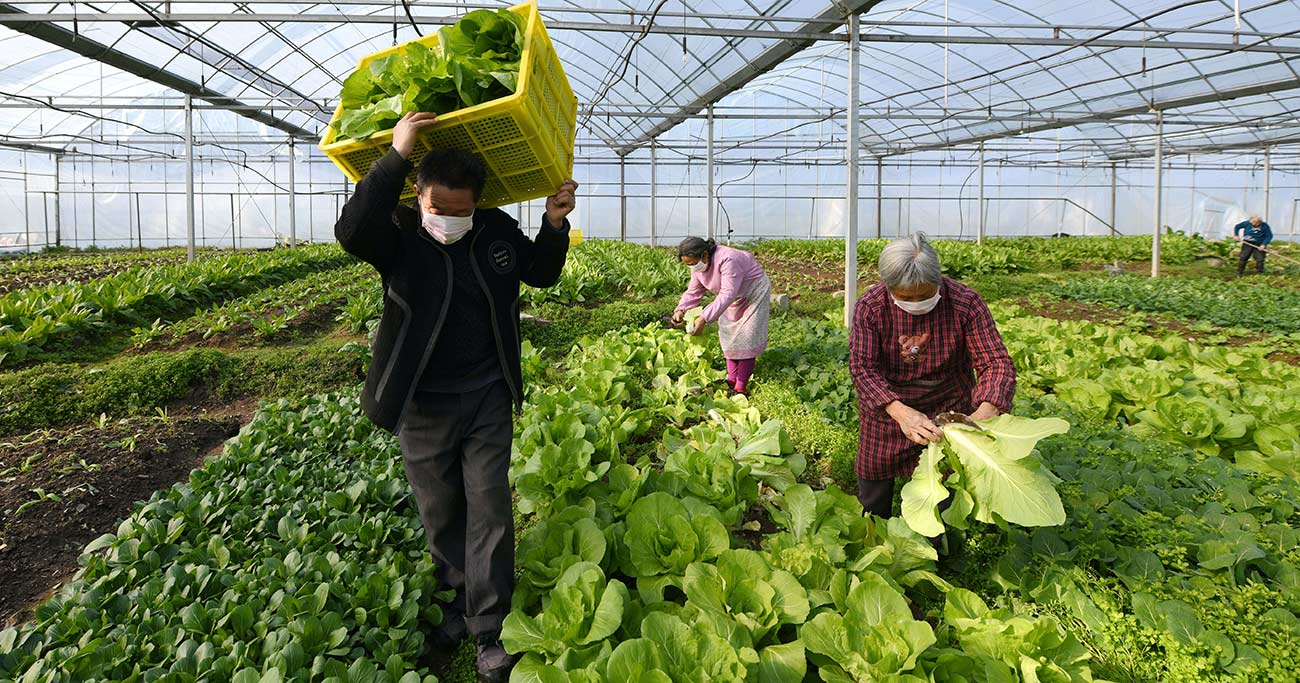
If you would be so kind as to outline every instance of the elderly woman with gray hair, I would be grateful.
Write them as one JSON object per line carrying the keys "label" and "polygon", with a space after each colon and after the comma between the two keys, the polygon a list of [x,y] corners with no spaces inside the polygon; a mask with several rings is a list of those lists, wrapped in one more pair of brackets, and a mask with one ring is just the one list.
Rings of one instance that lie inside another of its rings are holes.
{"label": "elderly woman with gray hair", "polygon": [[921,232],[887,245],[878,259],[882,283],[871,288],[857,302],[850,337],[850,370],[859,400],[860,438],[856,469],[860,500],[867,511],[882,518],[890,516],[896,478],[911,476],[923,446],[943,438],[940,428],[931,420],[940,412],[960,412],[980,421],[1010,410],[1015,388],[1015,369],[987,306],[972,288],[942,276],[939,256]]}

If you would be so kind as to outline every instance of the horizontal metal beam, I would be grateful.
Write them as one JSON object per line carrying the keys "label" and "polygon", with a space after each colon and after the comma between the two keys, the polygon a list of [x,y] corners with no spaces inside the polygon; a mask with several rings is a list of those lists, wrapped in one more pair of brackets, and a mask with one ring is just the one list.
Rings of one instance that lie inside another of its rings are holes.
{"label": "horizontal metal beam", "polygon": [[[982,112],[966,114],[941,114],[909,113],[881,108],[862,111],[864,116],[878,115],[893,120],[922,121],[967,121],[972,122],[1043,123],[1059,120],[1059,116],[1047,116],[1025,113],[990,116]],[[91,111],[130,111],[179,110],[182,105],[172,104],[149,104],[74,102],[53,98],[41,98],[41,103],[24,101],[14,102],[0,101],[0,109],[31,110],[55,107],[64,110],[77,109]],[[750,113],[731,113],[715,114],[714,118],[720,120],[743,120],[816,121],[835,116],[838,112],[822,113],[765,113],[757,110]],[[600,117],[649,119],[669,118],[672,114],[649,111],[606,109],[590,109],[580,106],[578,114]],[[1218,126],[1235,123],[1229,119],[1195,118],[1180,119],[1172,116],[1165,119],[1169,125],[1202,126]],[[1082,116],[1071,120],[1079,123],[1102,122],[1113,123],[1149,123],[1148,117],[1091,119]],[[1294,119],[1283,114],[1274,119],[1242,124],[1242,127],[1263,128],[1293,123]],[[227,111],[262,111],[266,106],[247,104],[241,106],[208,105],[194,108]],[[276,106],[276,111],[294,111],[315,112],[319,108],[310,104],[293,107]]]}
{"label": "horizontal metal beam", "polygon": [[[227,107],[240,107],[243,103],[236,99],[163,69],[155,64],[50,23],[45,15],[31,15],[6,4],[0,4],[0,24],[43,41],[184,93],[211,104]],[[269,114],[263,108],[255,111],[240,111],[241,115],[265,125],[273,127],[305,140],[316,140],[318,132],[305,129]]]}
{"label": "horizontal metal beam", "polygon": [[0,140],[0,147],[10,148],[59,156],[64,154],[66,150],[54,147],[32,143],[8,140]]}
{"label": "horizontal metal beam", "polygon": [[[729,145],[727,153],[718,152],[718,157],[733,160],[752,160],[754,152],[784,152],[796,159],[808,159],[810,154],[821,152],[843,156],[844,141],[820,142],[814,140],[764,141],[747,144],[742,140],[723,139],[715,141],[718,146]],[[174,138],[160,134],[152,136],[138,135],[110,137],[89,141],[82,137],[55,134],[42,138],[47,145],[79,145],[91,150],[97,145],[108,147],[128,145],[136,147],[164,150],[181,145]],[[215,132],[208,137],[197,139],[196,145],[240,146],[253,149],[260,148],[280,149],[285,143],[284,138],[262,138]],[[1018,154],[1056,157],[1058,151],[1055,147],[1047,148],[1041,145],[987,147],[989,154]],[[663,150],[691,154],[703,154],[707,146],[701,141],[686,139],[659,139]],[[1125,141],[1112,146],[1124,150],[1107,155],[1106,159],[1123,158],[1131,153],[1134,158],[1142,158],[1144,151],[1134,149],[1139,143]],[[1097,154],[1095,147],[1080,143],[1063,151],[1072,158],[1089,158]],[[580,139],[575,144],[576,149],[614,152],[614,148],[602,141]],[[1210,143],[1209,147],[1228,149],[1241,149],[1256,146],[1254,140],[1242,143]],[[886,158],[898,155],[878,153],[868,146],[863,146],[864,154]],[[944,152],[974,152],[975,148],[964,146],[955,148],[945,148]],[[0,135],[0,142],[26,142],[9,140]],[[1175,143],[1168,146],[1176,150],[1184,149]],[[1194,135],[1194,130],[1184,133]],[[1274,138],[1282,141],[1290,138]],[[1270,142],[1258,144],[1280,144]]]}
{"label": "horizontal metal beam", "polygon": [[[665,120],[658,123],[637,137],[631,144],[622,146],[617,151],[620,156],[625,156],[688,119],[697,115],[729,94],[741,88],[759,76],[773,69],[794,55],[813,45],[816,41],[788,37],[770,46],[741,67],[689,102],[679,108]],[[819,33],[834,30],[841,25],[849,14],[867,12],[883,0],[845,0],[842,6],[834,6],[821,13],[815,20],[801,26],[806,32]]]}
{"label": "horizontal metal beam", "polygon": [[[1300,45],[1290,46],[1259,44],[1242,45],[1229,41],[1218,42],[1200,41],[1138,40],[1103,38],[1037,37],[1023,36],[928,35],[881,33],[863,34],[861,39],[865,42],[899,43],[956,44],[1068,47],[1155,49],[1167,49],[1187,51],[1214,51],[1255,52],[1283,54],[1300,54]],[[1271,36],[1261,40],[1267,40],[1275,38],[1293,38],[1289,33],[1283,36]]]}
{"label": "horizontal metal beam", "polygon": [[[342,13],[264,14],[197,13],[160,13],[155,16],[147,13],[110,12],[94,14],[54,13],[30,16],[19,21],[34,23],[110,22],[117,23],[150,22],[167,24],[252,22],[259,23],[370,24],[389,26],[395,22],[389,13]],[[659,34],[737,38],[793,39],[812,41],[847,41],[846,35],[815,31],[790,31],[766,29],[741,29],[661,23],[657,23],[647,28],[643,25],[623,23],[563,21],[546,21],[547,30],[570,30],[582,32],[647,33]],[[435,26],[454,24],[460,16],[432,16],[415,14],[416,24]]]}
{"label": "horizontal metal beam", "polygon": [[972,145],[985,141],[1031,134],[1089,123],[1108,122],[1136,115],[1148,114],[1157,110],[1164,111],[1257,95],[1266,94],[1300,88],[1300,77],[1265,82],[1236,88],[1194,95],[1096,113],[1088,117],[1063,117],[1054,121],[1022,127],[1016,131],[1001,131],[946,140],[942,142],[919,145],[890,152],[881,152],[880,156],[889,156]]}
{"label": "horizontal metal beam", "polygon": [[[983,108],[965,110],[918,107],[903,109],[890,106],[871,106],[862,104],[860,110],[863,114],[883,117],[928,120],[1003,120],[1054,121],[1070,115],[1075,121],[1095,114],[1087,111],[1054,109],[1048,114],[1029,113],[1018,107],[1014,112],[989,111]],[[80,108],[90,110],[178,110],[183,108],[183,98],[131,98],[60,96],[25,97],[19,100],[6,101],[6,97],[0,93],[0,109]],[[844,108],[778,107],[734,107],[716,107],[714,118],[742,120],[765,119],[785,120],[798,119],[820,120],[842,116]],[[579,102],[578,113],[596,116],[629,117],[646,117],[667,116],[672,109],[651,105],[611,105],[595,108]],[[1225,114],[1217,118],[1214,112],[1198,112],[1196,120],[1208,125],[1232,124],[1238,119],[1235,115]],[[268,105],[261,103],[261,99],[241,98],[244,103],[236,109],[265,109]],[[1280,125],[1295,122],[1294,116],[1280,112],[1276,118],[1260,125]],[[283,106],[274,104],[276,111],[315,111],[318,105]],[[196,105],[196,109],[232,109],[223,105]],[[330,104],[330,100],[323,100],[321,104]]]}
{"label": "horizontal metal beam", "polygon": [[[1020,46],[1117,48],[1300,54],[1300,45],[1241,44],[1230,41],[1217,42],[1073,37],[1054,37],[922,34],[885,32],[867,32],[860,35],[861,42],[890,43],[1008,45]],[[365,13],[240,14],[222,13],[131,13],[111,12],[86,14],[60,13],[33,15],[6,21],[39,23],[104,22],[127,23],[218,23],[245,22],[264,23],[371,24],[392,25],[392,15]],[[550,30],[570,30],[582,32],[649,33],[653,34],[805,41],[810,42],[847,42],[848,34],[822,29],[790,30],[750,29],[658,23],[648,26],[630,23],[547,21]],[[459,20],[457,16],[428,16],[416,14],[416,24],[447,25]],[[1260,41],[1291,38],[1289,34],[1263,36]]]}
{"label": "horizontal metal beam", "polygon": [[[556,6],[540,7],[541,16],[548,18],[555,15],[578,14],[585,16],[611,16],[626,17],[633,20],[644,19],[652,15],[661,20],[670,19],[705,19],[739,21],[761,21],[767,23],[806,23],[812,19],[793,16],[769,16],[754,14],[732,13],[686,12],[663,9],[657,12],[650,10],[602,7]],[[458,15],[470,10],[481,9],[495,10],[503,6],[499,3],[419,0],[411,3],[413,11],[441,9],[452,11]],[[390,12],[394,3],[390,0],[344,0],[328,4],[341,11],[346,7],[381,7]],[[248,7],[273,6],[280,10],[285,9],[286,3],[280,0],[240,0],[239,5]],[[217,5],[227,7],[231,4],[229,0],[188,0],[184,4],[188,6]],[[11,4],[39,6],[43,9],[49,7],[50,3],[25,0]],[[87,6],[89,11],[97,11],[95,3],[82,1],[63,4]]]}
{"label": "horizontal metal beam", "polygon": [[[1293,135],[1236,143],[1215,143],[1184,146],[1165,144],[1163,153],[1166,157],[1193,154],[1214,154],[1236,152],[1256,151],[1281,145],[1300,143],[1300,132]],[[1118,161],[1141,159],[1149,158],[1154,154],[1153,150],[1137,150],[1113,155],[1109,158]],[[1278,152],[1274,151],[1273,155],[1278,157]],[[1281,169],[1275,165],[1274,171]]]}
{"label": "horizontal metal beam", "polygon": [[[1266,38],[1275,35],[1259,31],[1194,27],[1158,27],[1144,23],[1136,26],[1114,26],[1079,24],[996,22],[878,20],[862,16],[860,25],[889,28],[910,27],[987,31],[995,33],[1002,31],[1046,31],[1058,35],[1062,32],[1080,32],[1210,35],[1251,38]],[[747,23],[758,22],[770,24],[805,24],[817,21],[814,17],[715,12],[659,10],[567,5],[541,8],[542,17],[549,19],[558,15],[607,16],[629,17],[633,21],[644,20],[653,15],[659,19],[701,19]],[[499,9],[500,3],[464,2],[457,0],[421,0],[412,8],[423,10],[446,9],[458,14],[475,9]],[[334,8],[355,7],[375,7],[392,8],[393,0],[344,0],[330,3]],[[282,9],[286,6],[283,0],[242,0],[239,4],[246,7],[271,6]],[[23,0],[9,3],[15,6],[33,6],[45,10],[51,4],[46,0]],[[217,5],[230,6],[229,0],[188,0],[187,6]],[[87,6],[92,12],[98,11],[93,3],[82,0],[65,4]],[[1243,10],[1243,15],[1264,7]]]}

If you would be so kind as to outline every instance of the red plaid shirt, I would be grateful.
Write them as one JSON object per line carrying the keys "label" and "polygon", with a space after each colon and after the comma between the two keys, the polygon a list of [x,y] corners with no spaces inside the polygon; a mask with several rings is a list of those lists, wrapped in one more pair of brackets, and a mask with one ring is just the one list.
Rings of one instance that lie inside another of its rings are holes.
{"label": "red plaid shirt", "polygon": [[1010,410],[1015,388],[1015,369],[986,304],[972,288],[944,277],[939,304],[929,313],[915,317],[897,307],[883,283],[870,288],[857,302],[850,338],[850,370],[859,400],[860,438],[856,469],[859,478],[873,480],[911,476],[922,448],[910,441],[883,408],[895,399],[932,417],[943,411],[970,413],[982,402],[989,402],[1005,412]]}

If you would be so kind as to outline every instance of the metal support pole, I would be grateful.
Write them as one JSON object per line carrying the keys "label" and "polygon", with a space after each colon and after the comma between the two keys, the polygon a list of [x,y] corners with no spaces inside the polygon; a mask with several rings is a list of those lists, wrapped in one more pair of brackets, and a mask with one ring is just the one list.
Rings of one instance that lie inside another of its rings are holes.
{"label": "metal support pole", "polygon": [[232,192],[229,196],[230,202],[231,225],[232,251],[237,250],[236,237],[237,224],[236,211],[236,203],[235,196]]}
{"label": "metal support pole", "polygon": [[859,177],[859,36],[859,17],[856,12],[848,16],[849,52],[848,58],[847,175],[845,265],[845,303],[844,314],[845,326],[851,328],[857,299],[857,264]]}
{"label": "metal support pole", "polygon": [[55,246],[61,246],[61,217],[60,184],[60,174],[61,156],[55,156],[54,163],[54,177],[55,181],[54,192],[54,206]]}
{"label": "metal support pole", "polygon": [[651,161],[650,176],[650,246],[653,247],[657,246],[656,232],[657,216],[657,143],[652,139],[650,149],[650,157]]}
{"label": "metal support pole", "polygon": [[1111,235],[1115,235],[1119,234],[1116,228],[1117,212],[1117,162],[1111,161],[1111,168],[1110,216]]}
{"label": "metal support pole", "polygon": [[134,202],[136,218],[137,242],[140,250],[143,251],[142,222],[142,213],[140,209],[140,193],[136,192],[134,196]]}
{"label": "metal support pole", "polygon": [[1271,147],[1265,147],[1264,152],[1264,169],[1263,173],[1264,189],[1264,195],[1263,210],[1259,212],[1266,222],[1269,218],[1271,194]]}
{"label": "metal support pole", "polygon": [[709,105],[707,112],[707,155],[706,164],[707,186],[707,226],[709,239],[714,239],[716,233],[715,228],[715,190],[713,170],[714,134],[714,113],[713,106]]}
{"label": "metal support pole", "polygon": [[[198,216],[197,223],[197,229],[198,233],[196,241],[196,245],[206,245],[206,230],[205,225],[206,209],[208,204],[203,182],[202,178],[197,179],[198,186],[196,192],[196,196],[202,196],[204,200],[203,204],[198,207],[197,212]],[[209,176],[213,165],[209,164]]]}
{"label": "metal support pole", "polygon": [[876,182],[876,238],[881,239],[883,235],[883,157],[877,157]]}
{"label": "metal support pole", "polygon": [[28,179],[29,177],[29,164],[25,150],[21,155],[23,175],[23,188],[24,204],[23,208],[24,220],[24,239],[25,253],[31,254],[31,244],[30,195]]}
{"label": "metal support pole", "polygon": [[309,197],[307,208],[308,208],[308,223],[309,227],[308,242],[315,242],[314,230],[316,223],[314,220],[315,191],[312,176],[312,169],[313,165],[309,160],[306,166]]}
{"label": "metal support pole", "polygon": [[[128,247],[131,245],[131,231],[134,223],[132,209],[130,205],[135,203],[131,201],[133,188],[135,187],[131,180],[131,165],[129,162],[126,166],[127,186],[128,190],[126,195],[128,202],[128,229],[127,233]],[[142,243],[137,242],[136,246],[138,251],[142,251]],[[133,195],[138,197],[138,194]]]}
{"label": "metal support pole", "polygon": [[1157,109],[1156,118],[1155,151],[1154,156],[1155,174],[1154,197],[1154,209],[1155,217],[1153,231],[1151,275],[1157,278],[1160,274],[1160,252],[1162,232],[1162,184],[1163,178],[1162,141],[1162,125],[1163,121],[1162,112]]}
{"label": "metal support pole", "polygon": [[979,145],[979,161],[978,166],[979,184],[979,195],[977,207],[979,213],[977,219],[978,232],[977,237],[977,244],[983,245],[985,236],[985,177],[984,172],[985,152],[984,143],[981,141]]}
{"label": "metal support pole", "polygon": [[289,194],[288,198],[289,218],[289,244],[290,248],[296,247],[296,194],[295,173],[296,157],[295,142],[291,136],[288,143],[289,160],[288,171],[288,184]]}
{"label": "metal support pole", "polygon": [[186,161],[186,218],[187,240],[187,262],[193,262],[196,256],[195,251],[195,216],[193,129],[193,107],[192,96],[186,94],[185,103],[185,139]]}
{"label": "metal support pole", "polygon": [[627,242],[627,205],[626,182],[626,156],[619,156],[620,208],[620,241]]}

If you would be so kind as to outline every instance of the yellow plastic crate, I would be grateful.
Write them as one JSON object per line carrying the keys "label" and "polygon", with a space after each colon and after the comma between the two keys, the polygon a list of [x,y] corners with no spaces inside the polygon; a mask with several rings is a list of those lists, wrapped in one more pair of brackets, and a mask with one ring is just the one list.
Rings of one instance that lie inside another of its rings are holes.
{"label": "yellow plastic crate", "polygon": [[[472,151],[483,160],[488,170],[485,188],[478,207],[487,208],[549,196],[572,174],[577,102],[534,1],[509,8],[526,18],[526,32],[516,93],[465,109],[439,115],[438,124],[421,131],[411,157],[414,169],[429,150],[440,147]],[[393,130],[382,131],[365,140],[334,142],[335,124],[343,111],[340,103],[319,147],[353,182],[359,181],[392,145]],[[406,49],[406,43],[362,58],[358,68],[366,68],[374,60]],[[415,170],[408,177],[402,200],[414,201]],[[437,32],[414,41],[438,50]]]}

